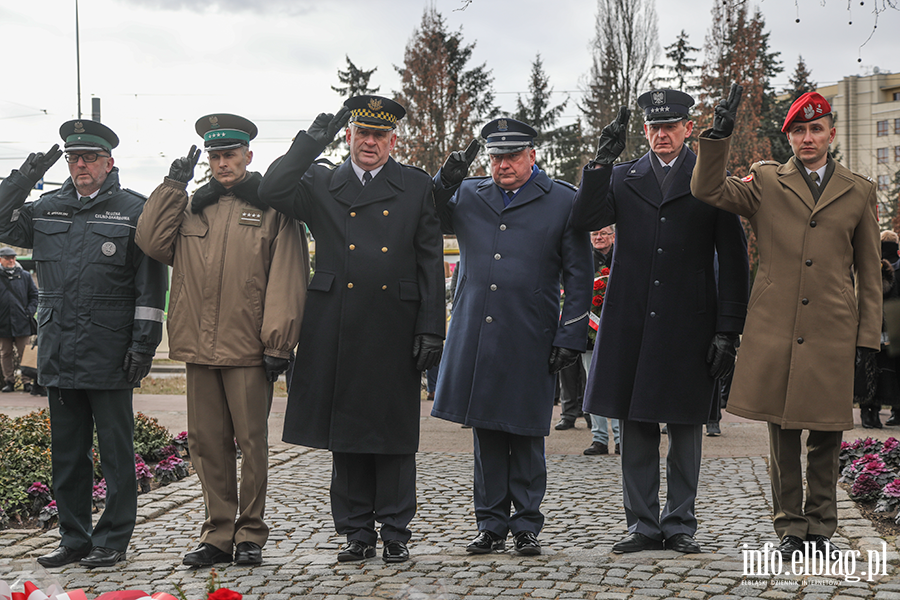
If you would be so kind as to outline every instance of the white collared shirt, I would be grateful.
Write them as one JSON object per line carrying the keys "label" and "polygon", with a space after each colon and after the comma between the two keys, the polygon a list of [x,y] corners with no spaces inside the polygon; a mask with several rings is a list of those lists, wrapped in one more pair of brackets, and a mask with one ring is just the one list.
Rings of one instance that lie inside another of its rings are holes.
{"label": "white collared shirt", "polygon": [[[360,167],[355,163],[351,159],[351,165],[355,173],[361,182],[363,182],[363,177],[366,171]],[[384,166],[383,164],[377,168],[369,171],[373,179],[380,171]]]}

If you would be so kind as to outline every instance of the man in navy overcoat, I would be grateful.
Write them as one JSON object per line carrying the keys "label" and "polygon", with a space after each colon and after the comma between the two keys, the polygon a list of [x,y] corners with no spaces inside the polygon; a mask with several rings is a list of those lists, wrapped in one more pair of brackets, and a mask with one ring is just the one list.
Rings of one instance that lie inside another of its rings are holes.
{"label": "man in navy overcoat", "polygon": [[[435,200],[444,233],[457,235],[460,247],[459,278],[432,415],[474,427],[474,503],[479,534],[466,550],[472,554],[504,549],[507,534],[512,531],[517,552],[528,555],[541,553],[537,537],[544,522],[539,508],[547,485],[543,437],[548,435],[553,405],[554,373],[577,360],[586,347],[586,319],[591,297],[592,264],[588,233],[576,231],[570,221],[574,192],[572,185],[552,180],[535,165],[534,128],[512,119],[496,119],[482,129],[490,159],[491,176],[462,180],[478,149],[475,140],[466,152],[453,152],[435,178]],[[560,280],[566,293],[560,317]]]}
{"label": "man in navy overcoat", "polygon": [[[588,164],[573,209],[573,223],[587,232],[617,224],[617,241],[585,395],[585,412],[620,419],[624,502],[629,535],[612,547],[616,553],[665,548],[687,553],[701,552],[694,538],[697,525],[694,508],[700,469],[702,425],[707,422],[716,378],[733,368],[736,342],[745,319],[749,277],[746,241],[740,221],[735,215],[706,205],[690,195],[690,179],[697,156],[684,144],[694,126],[688,115],[693,99],[685,93],[669,89],[649,91],[637,100],[645,115],[644,131],[652,150],[637,160],[610,167]],[[660,514],[659,469],[660,423],[668,423],[667,502]],[[716,283],[713,264],[718,251],[719,279]]]}

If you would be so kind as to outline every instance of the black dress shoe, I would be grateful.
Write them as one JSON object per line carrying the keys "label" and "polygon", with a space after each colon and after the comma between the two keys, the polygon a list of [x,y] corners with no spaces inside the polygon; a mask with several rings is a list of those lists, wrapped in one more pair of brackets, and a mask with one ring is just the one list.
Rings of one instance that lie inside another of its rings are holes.
{"label": "black dress shoe", "polygon": [[575,426],[574,422],[563,418],[554,426],[555,430],[566,430],[574,428]]}
{"label": "black dress shoe", "polygon": [[589,447],[583,451],[583,455],[604,455],[608,454],[608,448],[607,444],[603,444],[599,442],[592,442],[590,447]]}
{"label": "black dress shoe", "polygon": [[663,541],[650,538],[640,533],[635,532],[629,535],[625,538],[614,544],[612,548],[612,552],[617,553],[626,553],[637,552],[647,550],[663,550]]}
{"label": "black dress shoe", "polygon": [[804,552],[804,540],[796,536],[790,535],[785,535],[782,539],[776,550],[781,553],[783,562],[792,560],[793,554],[796,551]]}
{"label": "black dress shoe", "polygon": [[220,563],[228,563],[232,562],[233,558],[230,552],[226,552],[208,543],[201,543],[196,549],[184,555],[182,563],[185,565],[194,567],[209,566]]}
{"label": "black dress shoe", "polygon": [[398,540],[385,540],[383,546],[383,560],[387,563],[392,563],[403,562],[409,559],[409,552],[405,542]]}
{"label": "black dress shoe", "polygon": [[15,389],[15,384],[13,383],[6,383],[0,390],[0,392],[5,393],[9,393],[14,391]]}
{"label": "black dress shoe", "polygon": [[701,553],[701,549],[700,547],[691,535],[684,533],[679,533],[673,535],[665,540],[665,549],[679,552],[687,554],[694,554]]}
{"label": "black dress shoe", "polygon": [[234,556],[234,563],[238,565],[258,565],[262,563],[262,548],[254,542],[246,541],[237,544]]}
{"label": "black dress shoe", "polygon": [[358,540],[351,540],[343,545],[340,550],[337,557],[339,562],[357,561],[374,557],[376,551],[374,546],[368,545]]}
{"label": "black dress shoe", "polygon": [[505,550],[505,536],[501,537],[488,530],[481,530],[475,539],[466,546],[466,551],[471,554],[486,554],[495,551],[501,551]]}
{"label": "black dress shoe", "polygon": [[102,547],[94,547],[85,557],[80,560],[79,565],[83,567],[91,568],[98,567],[108,567],[126,559],[126,552]]}
{"label": "black dress shoe", "polygon": [[537,555],[541,554],[541,547],[536,535],[529,531],[523,531],[515,534],[514,533],[515,547],[516,552],[521,555]]}
{"label": "black dress shoe", "polygon": [[900,411],[894,407],[891,411],[891,415],[885,423],[886,426],[895,426],[900,425]]}
{"label": "black dress shoe", "polygon": [[615,443],[615,454],[617,455],[621,455],[620,447],[620,443]]}
{"label": "black dress shoe", "polygon": [[825,554],[830,558],[832,558],[834,554],[840,552],[839,548],[826,536],[813,534],[808,534],[806,537],[806,541],[812,544],[815,549]]}
{"label": "black dress shoe", "polygon": [[37,562],[41,565],[47,568],[55,568],[76,562],[87,556],[90,551],[89,548],[82,550],[75,550],[61,545],[51,552],[43,556],[37,558]]}

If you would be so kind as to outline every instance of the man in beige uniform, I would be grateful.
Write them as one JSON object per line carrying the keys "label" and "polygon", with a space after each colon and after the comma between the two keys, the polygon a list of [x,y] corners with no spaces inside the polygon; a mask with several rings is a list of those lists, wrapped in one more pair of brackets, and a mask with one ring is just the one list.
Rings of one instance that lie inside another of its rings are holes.
{"label": "man in beige uniform", "polygon": [[[196,124],[197,133],[204,137],[213,179],[195,192],[189,205],[185,184],[191,180],[200,151],[192,147],[187,157],[174,161],[168,178],[151,194],[137,227],[136,242],[148,255],[173,267],[168,317],[169,357],[186,362],[189,450],[201,483],[208,517],[201,528],[200,546],[184,556],[184,565],[205,566],[234,560],[236,564],[260,564],[269,529],[263,520],[268,468],[267,420],[274,382],[287,367],[290,354],[298,342],[309,269],[307,249],[297,221],[273,211],[260,202],[257,191],[262,175],[246,171],[253,157],[248,145],[258,132],[254,123],[236,115],[220,114],[202,117]],[[241,482],[238,492],[234,438],[242,451]]]}
{"label": "man in beige uniform", "polygon": [[[759,267],[748,306],[748,313],[727,410],[740,416],[768,422],[771,455],[770,472],[774,510],[774,527],[782,542],[778,548],[786,561],[808,544],[826,553],[836,550],[830,540],[837,527],[836,488],[842,431],[853,428],[852,411],[854,354],[878,351],[880,340],[882,295],[881,291],[879,229],[876,217],[876,191],[874,183],[836,163],[827,152],[836,132],[829,104],[819,93],[806,93],[794,102],[783,125],[795,156],[783,165],[768,161],[754,164],[744,179],[724,175],[731,135],[742,88],[734,84],[728,99],[717,107],[713,129],[700,135],[698,158],[691,187],[697,199],[748,218],[758,238]],[[805,503],[801,463],[801,430],[808,429]]]}

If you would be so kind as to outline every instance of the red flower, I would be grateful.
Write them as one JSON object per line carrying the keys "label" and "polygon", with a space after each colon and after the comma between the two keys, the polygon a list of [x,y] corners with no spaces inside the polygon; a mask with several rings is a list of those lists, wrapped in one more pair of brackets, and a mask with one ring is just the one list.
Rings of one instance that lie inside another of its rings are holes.
{"label": "red flower", "polygon": [[220,588],[214,592],[213,592],[208,595],[208,600],[242,600],[242,594],[230,590],[226,588]]}
{"label": "red flower", "polygon": [[593,289],[596,291],[601,289],[602,280],[598,279],[594,281]]}
{"label": "red flower", "polygon": [[598,295],[593,297],[592,302],[593,306],[594,306],[598,307],[602,305],[603,301],[603,297]]}
{"label": "red flower", "polygon": [[596,287],[596,289],[601,290],[605,289],[607,286],[606,282],[602,280],[601,279],[598,283],[600,284]]}
{"label": "red flower", "polygon": [[601,276],[604,276],[609,275],[610,271],[610,269],[606,267],[603,267],[600,272]]}

